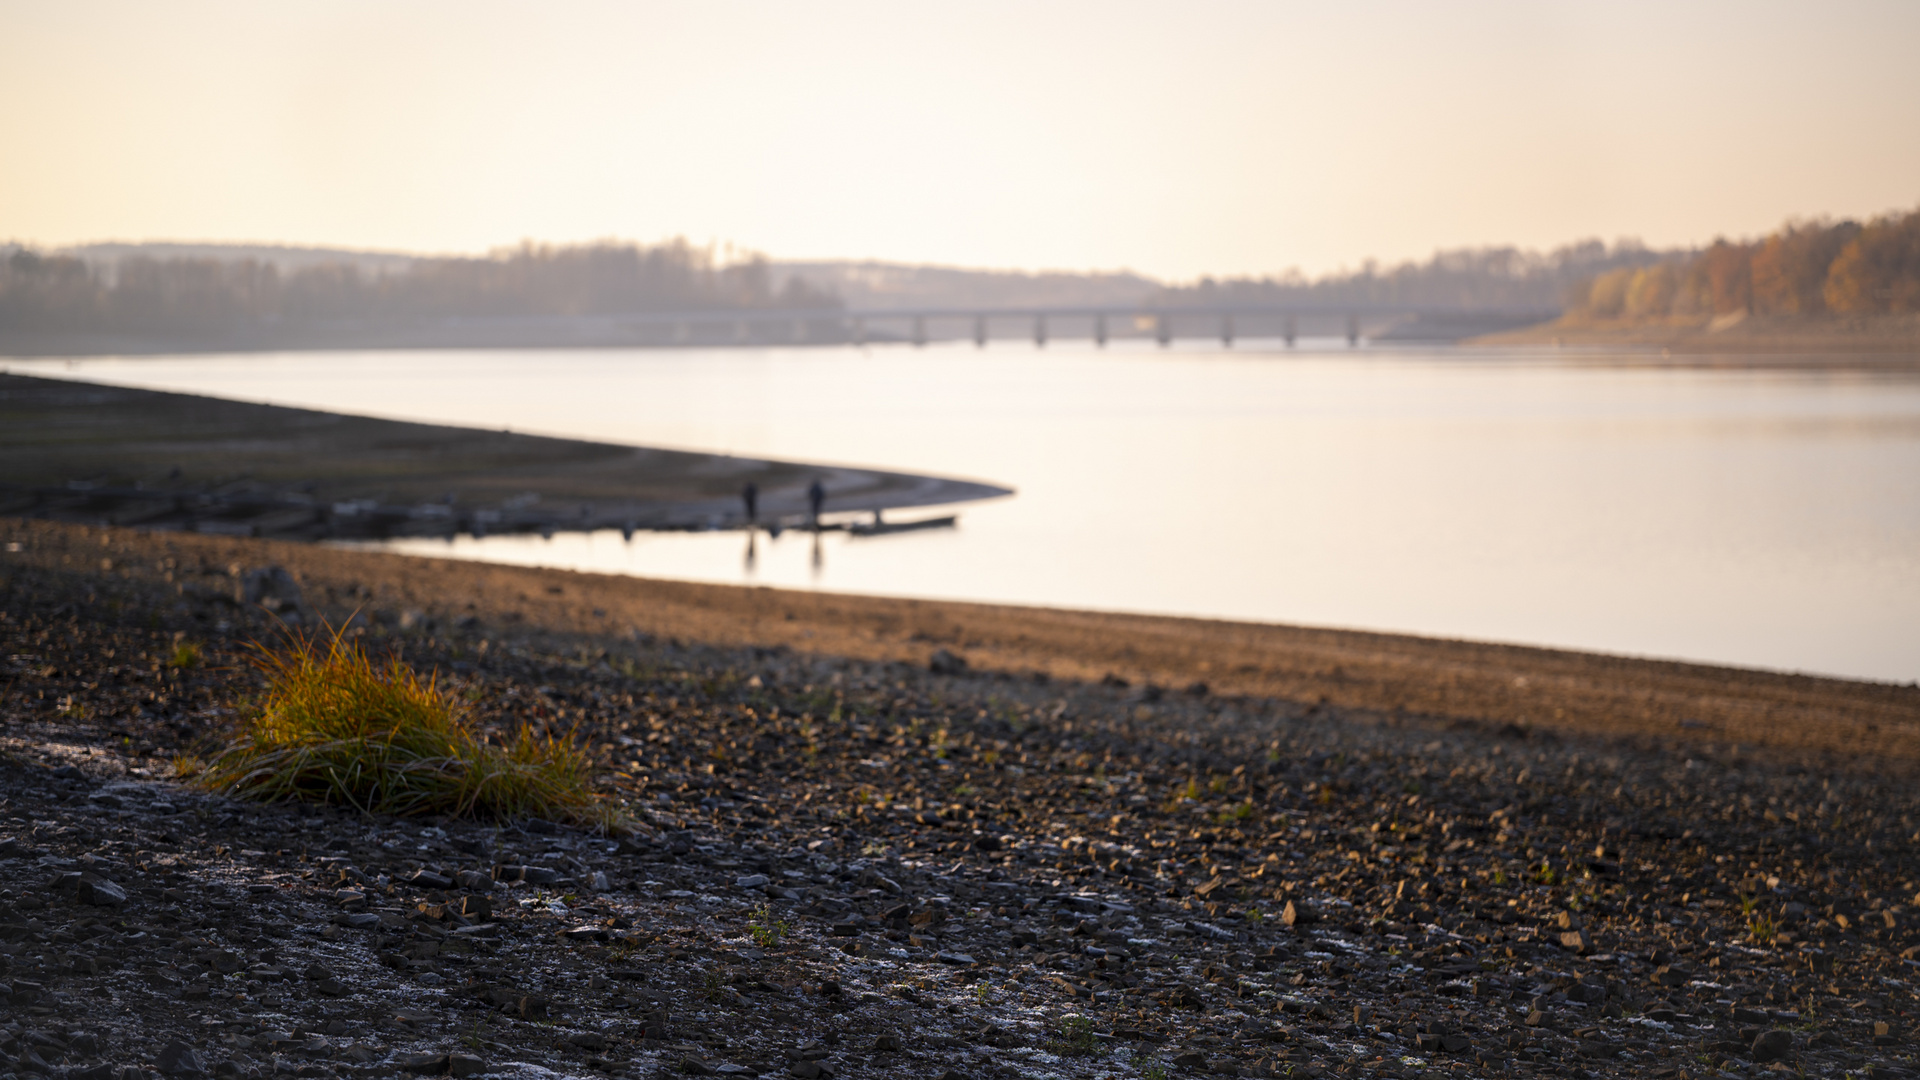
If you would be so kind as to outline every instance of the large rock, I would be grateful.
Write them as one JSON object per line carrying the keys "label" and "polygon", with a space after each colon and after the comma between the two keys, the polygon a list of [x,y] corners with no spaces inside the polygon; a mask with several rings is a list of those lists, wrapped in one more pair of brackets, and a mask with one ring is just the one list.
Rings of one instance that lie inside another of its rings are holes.
{"label": "large rock", "polygon": [[164,1044],[156,1056],[156,1066],[162,1074],[172,1077],[201,1077],[207,1075],[207,1070],[198,1052],[186,1043],[176,1040]]}

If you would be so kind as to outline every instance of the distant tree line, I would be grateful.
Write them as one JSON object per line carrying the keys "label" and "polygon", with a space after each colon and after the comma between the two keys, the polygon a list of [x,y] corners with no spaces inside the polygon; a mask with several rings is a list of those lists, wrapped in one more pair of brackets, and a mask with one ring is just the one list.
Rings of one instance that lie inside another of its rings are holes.
{"label": "distant tree line", "polygon": [[1260,278],[1201,279],[1196,284],[1164,288],[1154,302],[1171,306],[1289,305],[1416,306],[1437,308],[1558,310],[1574,286],[1583,287],[1597,274],[1618,269],[1632,270],[1670,260],[1678,253],[1654,251],[1631,239],[1612,245],[1590,239],[1540,254],[1508,246],[1442,251],[1423,262],[1408,262],[1383,268],[1370,260],[1359,269],[1310,279],[1297,271]]}
{"label": "distant tree line", "polygon": [[604,315],[665,310],[837,308],[837,298],[799,278],[789,278],[776,290],[767,260],[759,256],[722,264],[711,251],[676,240],[652,246],[612,243],[565,246],[524,245],[477,258],[421,258],[394,272],[375,272],[347,262],[282,269],[268,261],[132,257],[105,264],[18,248],[0,264],[0,329],[55,333],[87,332],[194,335],[244,329],[296,328],[338,324],[381,325],[486,317]]}
{"label": "distant tree line", "polygon": [[1749,242],[1717,241],[1700,253],[1634,268],[1617,268],[1596,275],[1569,296],[1568,315],[1596,319],[1651,319],[1719,316],[1740,313],[1799,316],[1901,314],[1920,312],[1920,211],[1885,216],[1865,223],[1819,221],[1791,223],[1767,237]]}

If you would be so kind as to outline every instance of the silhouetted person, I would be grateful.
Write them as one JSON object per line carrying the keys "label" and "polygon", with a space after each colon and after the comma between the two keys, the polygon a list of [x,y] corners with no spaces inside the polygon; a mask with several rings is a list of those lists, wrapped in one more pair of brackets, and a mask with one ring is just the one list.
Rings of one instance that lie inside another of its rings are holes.
{"label": "silhouetted person", "polygon": [[757,523],[757,508],[758,490],[756,484],[750,481],[744,485],[741,494],[745,509],[747,521],[750,526]]}
{"label": "silhouetted person", "polygon": [[817,531],[820,526],[820,517],[826,496],[826,492],[820,481],[816,479],[810,485],[807,493],[809,502],[813,529]]}

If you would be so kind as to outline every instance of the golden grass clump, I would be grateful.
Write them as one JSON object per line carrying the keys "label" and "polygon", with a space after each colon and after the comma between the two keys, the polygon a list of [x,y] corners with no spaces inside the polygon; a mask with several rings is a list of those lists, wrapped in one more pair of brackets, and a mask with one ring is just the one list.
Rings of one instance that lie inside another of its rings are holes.
{"label": "golden grass clump", "polygon": [[325,641],[299,640],[284,652],[256,645],[255,664],[269,680],[265,697],[246,731],[204,766],[199,783],[234,796],[265,801],[299,801],[350,806],[367,813],[402,815],[440,814],[501,819],[540,817],[609,829],[617,824],[617,813],[591,789],[589,755],[569,740],[537,736],[525,725],[505,744],[490,742],[472,723],[465,705],[430,675],[423,678],[397,657],[376,665],[362,646],[335,634]]}

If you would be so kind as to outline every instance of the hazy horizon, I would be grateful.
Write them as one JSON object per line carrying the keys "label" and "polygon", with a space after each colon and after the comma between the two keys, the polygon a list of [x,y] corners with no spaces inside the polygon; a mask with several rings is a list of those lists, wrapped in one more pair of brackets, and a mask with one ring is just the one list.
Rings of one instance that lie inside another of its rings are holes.
{"label": "hazy horizon", "polygon": [[1797,216],[1865,217],[1911,207],[1920,197],[1920,143],[1897,133],[1920,129],[1920,70],[1903,53],[1920,35],[1920,7],[1881,0],[1834,4],[1378,3],[1322,7],[1225,0],[1179,8],[1062,2],[941,9],[852,0],[800,9],[760,4],[366,4],[263,6],[213,0],[158,8],[117,0],[0,6],[0,133],[12,150],[0,164],[0,238],[54,247],[129,237],[468,254],[533,238],[563,244],[609,237],[738,243],[788,261],[847,260],[1032,271],[1130,271],[1166,280],[1303,271],[1311,276],[1479,245],[1541,250],[1588,237],[1633,237],[1659,249],[1764,233]]}

